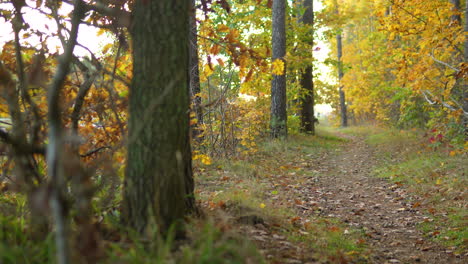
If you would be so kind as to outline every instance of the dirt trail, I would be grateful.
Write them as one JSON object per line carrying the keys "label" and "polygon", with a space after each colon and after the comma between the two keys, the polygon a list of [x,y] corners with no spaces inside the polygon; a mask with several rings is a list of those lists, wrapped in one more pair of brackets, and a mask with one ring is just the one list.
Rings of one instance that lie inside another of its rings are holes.
{"label": "dirt trail", "polygon": [[[345,146],[343,151],[335,157],[329,157],[322,161],[312,169],[320,171],[320,177],[310,179],[310,183],[305,185],[300,192],[308,197],[301,197],[311,203],[316,202],[322,209],[320,213],[325,216],[336,217],[352,226],[365,230],[367,241],[373,252],[370,258],[370,263],[432,263],[436,264],[453,263],[468,263],[468,259],[463,257],[457,257],[446,249],[426,239],[416,226],[419,223],[428,219],[422,213],[412,207],[411,196],[405,191],[404,186],[399,186],[372,175],[372,169],[376,162],[372,148],[367,145],[362,138],[346,136],[351,140]],[[303,214],[309,214],[305,210]]]}

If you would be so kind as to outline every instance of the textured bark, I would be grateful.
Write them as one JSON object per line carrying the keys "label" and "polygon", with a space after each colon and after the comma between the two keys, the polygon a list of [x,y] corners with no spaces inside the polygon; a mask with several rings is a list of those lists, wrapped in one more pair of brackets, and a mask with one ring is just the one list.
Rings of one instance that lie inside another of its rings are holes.
{"label": "textured bark", "polygon": [[[199,66],[198,47],[197,34],[196,13],[195,0],[191,0],[190,12],[189,25],[190,29],[189,36],[189,62],[190,84],[190,95],[192,100],[193,110],[194,111],[199,124],[203,124],[203,114],[201,106],[201,98],[199,94],[201,90],[200,87]],[[199,134],[202,132],[196,127],[192,127],[192,134],[195,139],[197,139]]]}
{"label": "textured bark", "polygon": [[[271,89],[271,119],[270,121],[271,137],[276,138],[280,138],[287,137],[287,124],[286,101],[286,62],[284,74],[278,75],[273,74]],[[286,51],[285,17],[286,0],[273,0],[272,11],[272,62],[279,58],[285,62],[284,58]]]}
{"label": "textured bark", "polygon": [[[301,130],[306,133],[315,134],[315,124],[316,120],[314,114],[314,92],[313,73],[313,69],[311,64],[302,72],[300,82],[302,90],[304,94],[303,98],[301,98]],[[302,0],[302,6],[305,10],[305,11],[300,22],[312,27],[314,22],[313,5],[313,0]],[[311,49],[313,46],[313,37],[310,43]],[[311,29],[309,34],[313,35],[313,31]],[[311,51],[311,57],[312,55],[312,49]]]}
{"label": "textured bark", "polygon": [[133,44],[133,78],[130,91],[129,108],[128,161],[124,186],[124,219],[129,226],[142,233],[158,228],[161,233],[165,233],[172,224],[178,226],[184,216],[194,207],[193,180],[189,134],[189,56],[188,52],[189,42],[189,2],[168,0],[151,1],[137,0],[133,7],[133,23],[130,28]]}

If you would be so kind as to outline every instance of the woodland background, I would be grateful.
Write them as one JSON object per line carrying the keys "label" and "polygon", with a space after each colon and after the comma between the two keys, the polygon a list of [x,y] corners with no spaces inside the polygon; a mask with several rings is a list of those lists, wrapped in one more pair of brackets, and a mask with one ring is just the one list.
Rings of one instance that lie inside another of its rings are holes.
{"label": "woodland background", "polygon": [[[237,239],[221,240],[223,228],[201,220],[191,220],[200,236],[211,239],[213,244],[199,244],[194,238],[184,250],[173,251],[188,235],[178,223],[188,215],[203,219],[215,209],[226,209],[227,199],[217,201],[213,195],[206,195],[204,180],[226,167],[235,168],[233,164],[265,158],[268,149],[282,155],[277,145],[314,141],[317,153],[328,150],[321,145],[340,140],[330,134],[328,126],[339,127],[371,125],[379,130],[409,132],[422,151],[456,160],[459,166],[466,158],[468,147],[468,89],[466,81],[468,72],[468,3],[457,0],[360,0],[289,1],[273,0],[206,0],[172,4],[168,1],[35,1],[13,0],[0,3],[1,28],[9,28],[1,38],[0,69],[0,126],[1,150],[0,263],[39,263],[54,262],[56,252],[58,263],[67,263],[72,259],[85,263],[112,261],[113,257],[134,261],[140,256],[142,262],[151,260],[209,263],[237,251],[219,249],[214,241],[231,242]],[[95,27],[96,36],[77,40],[79,24]],[[238,259],[261,258],[237,243],[233,242],[243,252]],[[333,112],[326,116],[313,108],[319,104],[331,105]],[[322,61],[314,58],[314,51],[330,49],[329,57]],[[241,163],[239,174],[263,173]],[[253,199],[257,208],[266,208],[265,201]],[[161,13],[161,21],[146,14],[151,11]],[[218,175],[219,185],[234,176]],[[148,198],[143,189],[155,185]],[[290,164],[277,164],[283,170],[292,169]],[[98,49],[88,47],[89,42],[99,42]],[[157,255],[145,254],[153,245]],[[437,178],[434,185],[440,186],[443,181]],[[318,12],[312,8],[318,4],[322,7]],[[460,175],[466,175],[466,167],[462,167]],[[212,248],[217,248],[220,255],[213,253]],[[316,132],[315,126],[326,128]]]}

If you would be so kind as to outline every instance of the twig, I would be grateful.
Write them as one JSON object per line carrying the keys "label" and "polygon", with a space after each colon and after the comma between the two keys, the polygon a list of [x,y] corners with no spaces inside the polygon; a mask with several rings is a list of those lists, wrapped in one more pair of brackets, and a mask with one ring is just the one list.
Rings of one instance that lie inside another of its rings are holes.
{"label": "twig", "polygon": [[80,154],[80,157],[84,158],[90,156],[99,152],[102,150],[107,149],[112,149],[111,147],[107,146],[103,146],[87,152],[87,153],[84,154]]}

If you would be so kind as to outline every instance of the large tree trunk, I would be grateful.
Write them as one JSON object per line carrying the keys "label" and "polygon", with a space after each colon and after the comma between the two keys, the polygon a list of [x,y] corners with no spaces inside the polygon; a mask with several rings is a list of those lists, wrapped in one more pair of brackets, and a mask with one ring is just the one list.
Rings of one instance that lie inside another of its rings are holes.
{"label": "large tree trunk", "polygon": [[[314,93],[313,74],[313,70],[312,65],[310,65],[302,72],[300,82],[303,94],[303,96],[301,99],[301,130],[306,133],[315,134],[315,122],[316,120],[314,114]],[[313,0],[302,0],[302,7],[305,11],[302,17],[301,22],[308,26],[312,27],[314,22],[313,5]],[[312,50],[313,45],[313,31],[311,28],[310,32],[311,36],[311,40],[310,45]]]}
{"label": "large tree trunk", "polygon": [[130,28],[133,44],[133,78],[130,91],[129,110],[128,155],[124,191],[124,219],[129,226],[141,233],[157,227],[164,234],[171,225],[179,225],[185,214],[192,210],[194,205],[191,154],[189,135],[189,56],[188,52],[189,42],[189,2],[168,0],[150,1],[136,0],[133,9],[133,21]]}
{"label": "large tree trunk", "polygon": [[282,138],[287,137],[287,124],[286,101],[286,64],[284,58],[286,51],[285,19],[286,0],[273,0],[272,11],[272,61],[279,59],[285,63],[285,68],[283,74],[279,75],[273,74],[271,90],[271,118],[270,122],[271,136],[274,138]]}
{"label": "large tree trunk", "polygon": [[[190,29],[189,36],[189,62],[190,84],[190,94],[192,101],[193,110],[199,124],[203,123],[203,114],[201,106],[200,87],[199,67],[198,48],[197,34],[196,13],[196,9],[195,0],[191,0],[189,24]],[[192,133],[193,137],[197,139],[201,132],[198,127],[195,126]]]}

